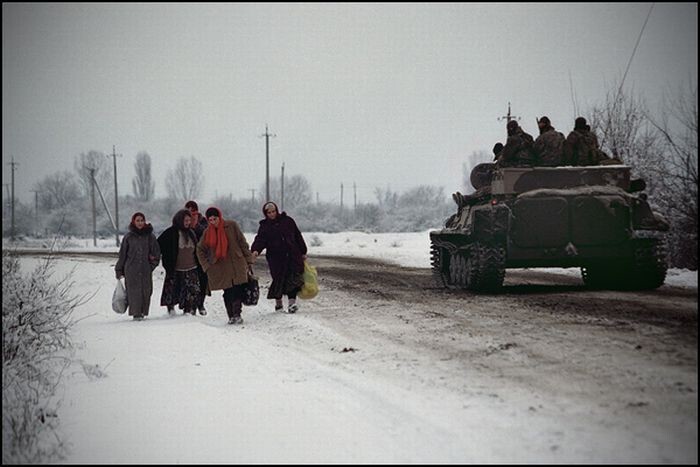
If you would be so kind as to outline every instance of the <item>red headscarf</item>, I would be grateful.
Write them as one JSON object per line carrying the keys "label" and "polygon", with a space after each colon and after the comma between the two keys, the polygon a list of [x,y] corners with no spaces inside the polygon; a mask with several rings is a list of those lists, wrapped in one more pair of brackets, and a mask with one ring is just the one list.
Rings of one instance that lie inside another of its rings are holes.
{"label": "red headscarf", "polygon": [[213,250],[217,259],[222,259],[227,256],[228,246],[228,240],[224,228],[224,220],[220,210],[214,207],[207,208],[207,214],[210,215],[212,210],[216,210],[219,219],[218,227],[211,223],[210,223],[205,233],[204,244]]}

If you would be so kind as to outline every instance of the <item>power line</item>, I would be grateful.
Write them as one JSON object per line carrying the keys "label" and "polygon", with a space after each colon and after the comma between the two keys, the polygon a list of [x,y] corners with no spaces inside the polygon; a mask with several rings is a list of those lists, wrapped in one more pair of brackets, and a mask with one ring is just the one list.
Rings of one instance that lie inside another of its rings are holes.
{"label": "power line", "polygon": [[645,21],[638,37],[632,53],[629,60],[624,74],[616,97],[616,101],[617,101],[622,90],[623,85],[635,54],[646,26],[647,24],[654,6],[653,2],[648,13]]}

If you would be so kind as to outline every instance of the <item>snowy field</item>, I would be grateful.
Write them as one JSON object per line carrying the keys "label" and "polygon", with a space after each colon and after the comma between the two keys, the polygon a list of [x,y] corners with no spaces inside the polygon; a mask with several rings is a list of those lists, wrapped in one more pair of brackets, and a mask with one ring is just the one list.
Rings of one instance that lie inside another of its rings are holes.
{"label": "snowy field", "polygon": [[[116,314],[109,308],[114,284],[113,258],[60,258],[56,263],[56,279],[71,273],[75,294],[92,297],[73,315],[79,320],[74,329],[75,361],[59,389],[61,438],[72,447],[66,463],[359,463],[638,462],[657,461],[654,447],[630,445],[618,450],[618,441],[603,434],[581,433],[568,440],[568,449],[553,450],[547,440],[569,431],[566,426],[551,426],[546,419],[521,415],[517,410],[506,410],[471,393],[458,394],[436,391],[418,384],[410,391],[388,364],[381,377],[365,377],[361,362],[348,362],[351,355],[336,351],[354,343],[345,336],[321,327],[312,317],[326,308],[341,306],[322,293],[314,300],[302,302],[302,312],[293,316],[276,313],[263,295],[258,306],[244,308],[244,326],[227,326],[220,291],[207,298],[208,317],[168,316],[159,304],[164,271],[160,266],[155,270],[150,315],[144,322],[133,322],[129,316]],[[381,259],[408,267],[429,268],[429,232],[380,234],[348,233],[304,233],[312,265],[314,255],[337,255]],[[117,251],[113,239],[100,240],[96,248],[91,240],[64,240],[56,247],[71,251]],[[697,289],[697,271],[670,270],[665,284]],[[277,336],[298,333],[298,345],[282,346]],[[22,257],[23,270],[30,271],[40,260]],[[512,389],[499,388],[513,400],[521,396]],[[39,247],[36,243],[18,241],[17,248]],[[580,277],[578,268],[555,270]],[[264,261],[258,261],[258,267],[267,269]],[[5,242],[2,249],[13,248]]]}

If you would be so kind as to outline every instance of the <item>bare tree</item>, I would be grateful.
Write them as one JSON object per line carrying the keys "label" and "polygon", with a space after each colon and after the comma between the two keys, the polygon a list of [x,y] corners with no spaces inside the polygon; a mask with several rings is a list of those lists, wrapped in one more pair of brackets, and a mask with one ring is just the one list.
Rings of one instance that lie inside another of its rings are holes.
{"label": "bare tree", "polygon": [[204,180],[202,173],[202,163],[192,155],[189,159],[184,158],[180,158],[177,163],[175,168],[168,171],[166,179],[166,188],[170,197],[174,199],[185,201],[198,198],[203,188]]}
{"label": "bare tree", "polygon": [[[295,175],[285,180],[284,191],[284,210],[305,205],[310,203],[312,198],[312,192],[310,182],[302,175]],[[276,202],[282,210],[281,201],[281,185],[279,179],[272,179],[270,182],[270,194],[271,200]],[[260,192],[264,194],[266,186],[264,182],[260,187]]]}
{"label": "bare tree", "polygon": [[[606,100],[602,105],[594,107],[591,114],[591,128],[599,137],[601,149],[612,157],[616,157],[629,166],[639,175],[648,176],[659,163],[659,157],[662,152],[659,136],[647,118],[648,113],[642,98],[620,92],[615,88],[607,93]],[[650,192],[654,192],[658,181],[651,179],[646,181],[650,187]]]}
{"label": "bare tree", "polygon": [[103,190],[107,197],[111,196],[110,190],[106,190],[106,187],[111,186],[113,179],[113,172],[112,165],[104,153],[95,150],[91,150],[86,153],[81,153],[75,160],[74,167],[79,177],[81,188],[84,196],[90,196],[91,190],[91,180],[90,169],[94,169],[95,178],[98,184]]}
{"label": "bare tree", "polygon": [[697,163],[698,157],[697,134],[697,89],[679,93],[675,99],[666,99],[660,118],[657,122],[646,109],[643,100],[618,91],[615,87],[608,95],[604,104],[593,108],[591,126],[600,135],[601,148],[612,156],[618,157],[646,180],[651,202],[659,208],[672,224],[669,236],[669,256],[673,266],[697,269]]}
{"label": "bare tree", "polygon": [[398,204],[399,197],[398,193],[394,192],[388,187],[384,190],[378,187],[376,187],[374,192],[377,199],[378,204],[380,208],[384,210],[388,210],[395,209]]}
{"label": "bare tree", "polygon": [[35,185],[35,189],[38,193],[39,200],[42,210],[48,211],[68,206],[80,198],[80,188],[74,174],[67,171],[63,171],[45,177]]}
{"label": "bare tree", "polygon": [[698,213],[698,129],[697,84],[694,89],[690,86],[687,90],[678,92],[675,96],[664,99],[665,106],[662,110],[660,120],[656,121],[649,116],[649,120],[660,135],[663,143],[663,154],[654,172],[660,182],[663,194],[662,201],[664,209],[670,218],[674,228],[672,234],[676,239],[679,246],[676,251],[671,252],[678,266],[697,269]]}
{"label": "bare tree", "polygon": [[134,165],[136,174],[132,181],[133,192],[136,199],[143,202],[147,202],[153,199],[155,184],[151,176],[151,160],[150,155],[146,152],[139,152],[136,157],[135,165]]}

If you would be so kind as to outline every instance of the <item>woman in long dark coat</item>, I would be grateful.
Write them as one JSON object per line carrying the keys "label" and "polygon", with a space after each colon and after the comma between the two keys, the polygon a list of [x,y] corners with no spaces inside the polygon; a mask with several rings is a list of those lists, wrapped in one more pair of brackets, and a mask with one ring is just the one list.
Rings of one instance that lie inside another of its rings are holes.
{"label": "woman in long dark coat", "polygon": [[[188,210],[182,209],[174,215],[171,226],[161,233],[158,240],[162,255],[162,261],[166,274],[163,285],[160,304],[167,307],[169,314],[173,314],[176,304],[185,313],[195,315],[198,307],[202,301],[203,294],[200,286],[198,269],[199,263],[196,254],[197,237],[191,227],[192,216]],[[200,310],[200,314],[205,315],[206,311]]]}
{"label": "woman in long dark coat", "polygon": [[145,222],[145,215],[139,211],[132,215],[128,233],[123,237],[119,253],[119,257],[115,267],[116,278],[125,277],[125,282],[129,314],[136,320],[141,320],[149,314],[150,301],[153,289],[152,278],[152,273],[159,263],[160,259],[160,249],[151,224]]}
{"label": "woman in long dark coat", "polygon": [[275,311],[283,311],[283,295],[287,295],[288,299],[287,313],[294,313],[299,309],[295,299],[303,284],[304,260],[306,259],[307,247],[301,233],[293,219],[284,212],[280,214],[277,205],[273,202],[266,202],[263,207],[264,220],[260,220],[258,232],[250,249],[255,259],[266,248],[266,258],[269,266],[272,282],[269,288],[267,298],[276,300]]}

